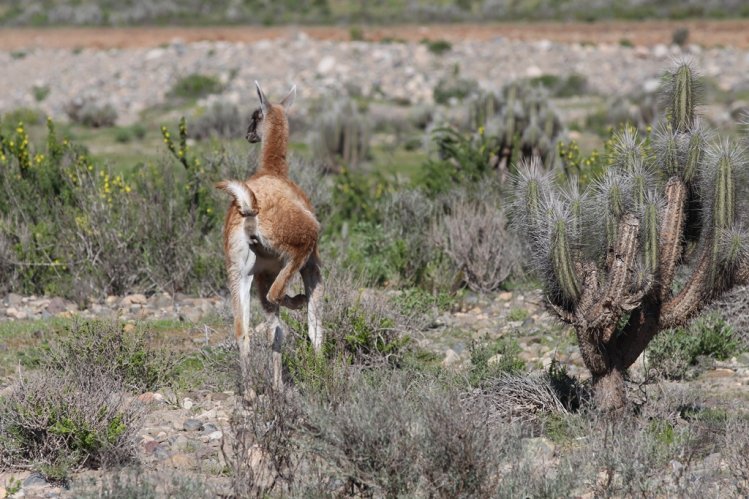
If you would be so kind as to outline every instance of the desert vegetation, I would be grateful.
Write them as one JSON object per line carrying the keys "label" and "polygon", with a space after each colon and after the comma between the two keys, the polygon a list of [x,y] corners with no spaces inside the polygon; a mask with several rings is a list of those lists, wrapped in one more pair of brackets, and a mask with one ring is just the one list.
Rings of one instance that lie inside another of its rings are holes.
{"label": "desert vegetation", "polygon": [[[222,179],[246,179],[258,168],[259,150],[244,139],[257,100],[231,99],[238,73],[204,68],[183,71],[163,89],[164,101],[143,111],[135,123],[120,120],[131,111],[93,98],[65,101],[58,118],[47,118],[35,108],[20,108],[0,116],[0,497],[44,491],[77,497],[351,497],[743,496],[749,493],[746,387],[749,371],[745,276],[745,132],[738,122],[743,94],[699,76],[698,64],[663,65],[663,86],[603,97],[586,75],[576,72],[527,75],[493,86],[472,77],[449,59],[466,47],[444,41],[370,43],[358,38],[351,46],[424,51],[431,65],[446,61],[425,102],[342,81],[340,92],[301,97],[290,112],[289,176],[307,192],[321,225],[319,244],[326,290],[320,320],[327,335],[319,349],[310,344],[305,310],[280,310],[287,332],[280,361],[285,386],[275,386],[261,307],[251,306],[249,361],[239,365],[220,237],[228,200],[213,185]],[[141,23],[143,18],[115,17],[135,5],[111,5],[112,15],[101,23]],[[309,2],[301,17],[326,8],[336,17],[339,2]],[[476,16],[491,2],[443,3]],[[29,98],[38,104],[50,102],[59,88],[43,86]],[[159,48],[175,65],[189,49],[176,45]],[[22,22],[26,5],[2,12],[8,22]],[[377,4],[368,15],[388,19],[390,4]],[[303,290],[299,279],[290,283],[290,296]],[[222,46],[201,47],[208,59]]]}

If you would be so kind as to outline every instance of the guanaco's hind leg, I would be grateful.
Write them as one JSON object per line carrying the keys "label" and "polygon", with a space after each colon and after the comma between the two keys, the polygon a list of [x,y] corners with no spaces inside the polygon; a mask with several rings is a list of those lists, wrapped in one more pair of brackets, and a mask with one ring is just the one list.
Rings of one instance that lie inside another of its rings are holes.
{"label": "guanaco's hind leg", "polygon": [[266,296],[269,302],[292,309],[297,309],[307,303],[308,295],[301,294],[293,297],[286,296],[286,289],[291,277],[298,272],[308,259],[309,253],[297,256],[293,256],[285,265],[279,273]]}
{"label": "guanaco's hind leg", "polygon": [[241,369],[243,375],[246,374],[247,366],[249,361],[250,345],[249,327],[250,317],[250,292],[253,279],[253,275],[243,274],[238,271],[230,271],[230,283],[235,336],[239,348]]}
{"label": "guanaco's hind leg", "polygon": [[311,256],[306,265],[302,268],[301,273],[307,298],[308,308],[308,334],[316,353],[320,353],[324,339],[324,332],[322,326],[322,306],[324,289],[320,269],[319,257],[316,255]]}
{"label": "guanaco's hind leg", "polygon": [[257,288],[262,308],[266,317],[266,323],[265,325],[268,329],[268,339],[272,347],[271,359],[273,374],[273,381],[272,385],[275,390],[282,390],[283,386],[282,373],[282,361],[281,350],[284,334],[284,328],[279,316],[280,305],[271,302],[267,299],[267,295],[273,281],[273,276],[268,274],[259,274],[256,279],[257,281]]}

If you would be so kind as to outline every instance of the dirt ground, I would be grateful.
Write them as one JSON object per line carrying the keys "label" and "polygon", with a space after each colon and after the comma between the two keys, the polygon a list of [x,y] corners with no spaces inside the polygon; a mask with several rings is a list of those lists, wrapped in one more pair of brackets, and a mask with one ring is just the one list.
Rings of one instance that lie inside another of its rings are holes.
{"label": "dirt ground", "polygon": [[[623,22],[619,21],[590,23],[516,23],[377,26],[363,27],[364,39],[378,41],[387,38],[415,41],[423,39],[470,40],[480,41],[497,37],[526,40],[545,39],[557,42],[572,42],[619,43],[624,39],[636,45],[654,45],[660,43],[670,43],[673,32],[677,27],[688,27],[690,33],[689,42],[707,46],[722,45],[749,48],[749,19],[721,21],[712,20]],[[116,28],[0,28],[0,50],[16,50],[36,47],[73,49],[87,47],[102,49],[157,46],[178,39],[187,42],[203,40],[241,42],[292,36],[302,31],[314,38],[330,40],[350,40],[350,28],[338,26],[297,26],[275,27],[243,26],[220,26],[216,27],[140,27]]]}

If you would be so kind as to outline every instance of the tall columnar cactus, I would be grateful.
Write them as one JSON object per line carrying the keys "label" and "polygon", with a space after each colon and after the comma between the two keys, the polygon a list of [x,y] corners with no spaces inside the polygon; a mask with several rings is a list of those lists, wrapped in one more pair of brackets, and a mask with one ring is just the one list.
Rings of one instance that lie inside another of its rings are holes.
{"label": "tall columnar cactus", "polygon": [[[525,227],[537,268],[541,270],[549,302],[560,318],[574,326],[585,364],[592,374],[595,394],[600,409],[619,410],[626,406],[624,375],[658,332],[690,321],[704,305],[734,285],[749,281],[749,253],[746,234],[742,231],[737,211],[737,182],[746,164],[742,149],[729,140],[711,143],[695,112],[697,89],[693,68],[682,63],[666,75],[668,104],[667,117],[654,135],[651,151],[633,129],[617,135],[611,166],[602,178],[583,194],[573,188],[557,188],[538,160],[523,162],[516,178],[515,218]],[[686,223],[694,196],[700,200],[698,241],[688,242]],[[687,278],[682,286],[674,286],[677,270]]]}
{"label": "tall columnar cactus", "polygon": [[519,158],[528,160],[533,156],[538,156],[547,161],[554,155],[554,143],[562,131],[561,122],[549,102],[548,94],[543,88],[524,82],[514,82],[505,86],[499,94],[488,93],[477,96],[470,105],[469,111],[471,125],[477,129],[484,128],[487,135],[495,139],[496,146],[494,166],[502,173],[509,170],[508,166]]}

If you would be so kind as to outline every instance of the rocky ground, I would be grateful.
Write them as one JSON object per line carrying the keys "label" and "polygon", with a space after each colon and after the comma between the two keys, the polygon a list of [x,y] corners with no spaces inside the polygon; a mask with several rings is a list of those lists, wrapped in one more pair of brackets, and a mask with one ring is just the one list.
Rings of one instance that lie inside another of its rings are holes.
{"label": "rocky ground", "polygon": [[[442,313],[426,331],[414,335],[416,346],[439,355],[444,366],[460,370],[470,364],[470,347],[473,342],[513,338],[521,348],[520,356],[531,369],[545,368],[554,358],[566,366],[571,374],[586,378],[586,373],[574,340],[574,334],[546,311],[540,290],[506,292],[483,296],[468,294],[452,311]],[[197,480],[215,495],[231,494],[231,481],[228,475],[227,456],[231,456],[229,420],[238,399],[233,391],[201,391],[178,393],[166,388],[158,393],[148,392],[137,397],[148,407],[145,423],[139,434],[139,464],[150,473],[158,473],[162,482],[172,476]],[[22,321],[55,317],[118,318],[132,323],[163,319],[179,320],[196,327],[197,332],[207,319],[228,323],[227,305],[223,297],[197,298],[185,296],[156,295],[149,297],[137,294],[120,297],[111,296],[100,302],[93,302],[83,309],[71,302],[58,298],[34,297],[11,294],[0,300],[0,321]],[[725,362],[715,362],[689,383],[690,387],[699,388],[717,400],[747,401],[747,387],[749,383],[749,354],[744,353]],[[11,475],[22,488],[12,497],[69,497],[72,492],[47,483],[35,473],[0,473],[0,483],[7,487]],[[77,486],[93,483],[101,473],[89,471],[76,476]],[[546,439],[531,439],[533,445],[542,445],[544,454],[554,455],[554,445]],[[228,327],[221,328],[217,336],[228,337]],[[1,385],[0,394],[10,389],[7,381]]]}
{"label": "rocky ground", "polygon": [[[142,112],[164,103],[170,90],[178,79],[192,73],[217,75],[225,85],[223,92],[207,99],[227,101],[246,107],[254,105],[253,81],[259,79],[271,94],[279,94],[293,83],[297,84],[303,105],[324,94],[358,94],[368,98],[427,104],[433,103],[433,91],[440,79],[460,77],[475,80],[484,89],[497,89],[513,79],[551,74],[581,74],[587,79],[591,91],[607,97],[657,86],[659,75],[672,59],[682,57],[693,58],[704,75],[715,81],[720,90],[736,92],[749,90],[749,51],[730,47],[703,48],[695,44],[684,49],[663,44],[651,46],[627,46],[617,43],[553,43],[549,40],[521,41],[498,37],[482,41],[459,41],[446,53],[439,55],[430,52],[426,45],[418,43],[377,43],[361,41],[340,42],[314,39],[301,31],[290,37],[242,43],[207,41],[188,43],[178,40],[157,47],[99,50],[92,48],[64,49],[37,48],[0,52],[0,66],[6,69],[0,74],[0,113],[21,107],[38,108],[55,118],[65,117],[65,106],[76,99],[88,99],[115,107],[120,125],[136,122]],[[38,103],[34,88],[49,88],[49,94]]]}

